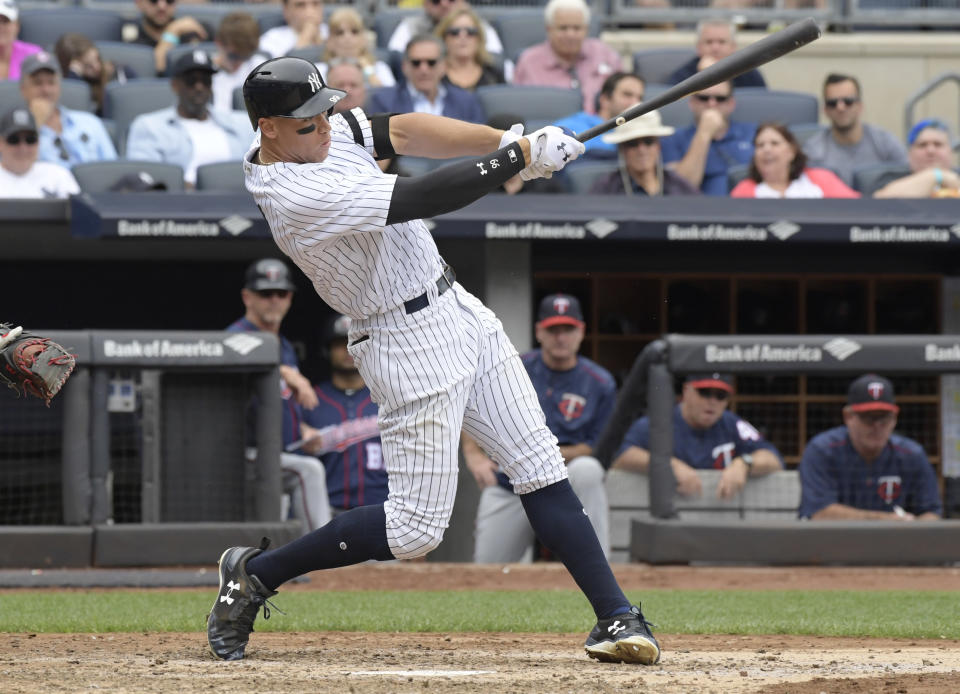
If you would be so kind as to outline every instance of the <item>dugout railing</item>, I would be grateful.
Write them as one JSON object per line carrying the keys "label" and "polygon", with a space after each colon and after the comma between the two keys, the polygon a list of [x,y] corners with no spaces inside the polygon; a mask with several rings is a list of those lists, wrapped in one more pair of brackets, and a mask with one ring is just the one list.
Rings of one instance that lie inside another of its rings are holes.
{"label": "dugout railing", "polygon": [[[676,400],[675,382],[685,374],[701,372],[726,372],[738,377],[831,376],[844,383],[863,373],[876,372],[888,376],[929,376],[948,384],[940,390],[941,449],[940,466],[943,475],[944,507],[947,515],[958,506],[957,461],[953,384],[948,377],[960,372],[960,339],[947,335],[875,336],[848,335],[708,336],[669,335],[648,345],[636,360],[621,389],[614,413],[596,445],[597,458],[609,465],[631,423],[644,412],[650,419],[650,467],[648,477],[614,470],[608,474],[613,559],[661,563],[686,562],[780,564],[952,564],[960,562],[960,521],[947,518],[936,522],[860,521],[801,521],[796,517],[800,490],[795,471],[788,470],[771,480],[750,480],[740,498],[729,502],[703,500],[693,503],[678,497],[670,460],[673,444],[672,415]],[[704,497],[714,492],[709,480],[704,483]]]}
{"label": "dugout railing", "polygon": [[[225,545],[257,542],[265,533],[281,544],[299,535],[299,524],[281,521],[279,343],[276,336],[260,333],[99,331],[42,331],[77,354],[79,367],[50,406],[3,389],[0,403],[0,567],[34,567],[211,564]],[[251,438],[258,442],[256,459],[248,462],[244,452]]]}

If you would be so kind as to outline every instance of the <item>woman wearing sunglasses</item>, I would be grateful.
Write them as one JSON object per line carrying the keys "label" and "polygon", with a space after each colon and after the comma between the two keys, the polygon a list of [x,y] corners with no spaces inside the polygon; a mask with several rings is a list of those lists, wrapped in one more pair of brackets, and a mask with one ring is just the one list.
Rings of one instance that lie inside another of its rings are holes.
{"label": "woman wearing sunglasses", "polygon": [[763,123],[757,129],[754,139],[754,153],[749,167],[748,176],[734,187],[730,195],[736,198],[859,198],[860,194],[843,183],[836,174],[826,169],[807,167],[807,159],[795,137],[785,125],[777,123]]}
{"label": "woman wearing sunglasses", "polygon": [[79,186],[69,169],[56,164],[37,161],[39,150],[39,137],[35,121],[29,110],[21,106],[11,109],[0,118],[0,198],[61,199],[80,192]]}
{"label": "woman wearing sunglasses", "polygon": [[328,19],[329,36],[324,48],[323,61],[317,65],[321,73],[326,77],[329,64],[336,59],[355,61],[362,69],[366,86],[371,87],[393,86],[396,80],[389,66],[383,61],[379,60],[371,50],[369,37],[361,15],[354,8],[344,7],[333,12]]}
{"label": "woman wearing sunglasses", "polygon": [[505,83],[504,71],[497,67],[486,47],[486,35],[480,18],[467,6],[449,12],[437,27],[435,33],[446,45],[446,73],[443,82],[471,91],[480,86]]}
{"label": "woman wearing sunglasses", "polygon": [[697,195],[699,191],[679,175],[663,166],[660,147],[660,137],[673,134],[674,128],[662,124],[659,112],[655,110],[627,122],[602,137],[605,142],[617,145],[618,155],[618,169],[594,182],[591,193],[651,196],[670,195]]}

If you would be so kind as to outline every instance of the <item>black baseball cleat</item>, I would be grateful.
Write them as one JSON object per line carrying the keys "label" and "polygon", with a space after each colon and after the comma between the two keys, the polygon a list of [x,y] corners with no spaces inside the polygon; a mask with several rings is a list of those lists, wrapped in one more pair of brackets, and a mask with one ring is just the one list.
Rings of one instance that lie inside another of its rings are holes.
{"label": "black baseball cleat", "polygon": [[598,621],[585,642],[585,650],[590,657],[602,662],[610,662],[637,663],[651,665],[659,662],[660,654],[659,644],[650,631],[651,624],[645,620],[638,606],[632,606],[629,612]]}
{"label": "black baseball cleat", "polygon": [[208,616],[207,627],[208,642],[212,653],[222,660],[242,660],[259,607],[263,606],[264,619],[269,619],[270,613],[268,599],[278,593],[265,587],[256,576],[249,575],[246,571],[247,561],[263,552],[269,544],[269,539],[264,538],[259,547],[233,547],[224,551],[219,560],[219,593]]}

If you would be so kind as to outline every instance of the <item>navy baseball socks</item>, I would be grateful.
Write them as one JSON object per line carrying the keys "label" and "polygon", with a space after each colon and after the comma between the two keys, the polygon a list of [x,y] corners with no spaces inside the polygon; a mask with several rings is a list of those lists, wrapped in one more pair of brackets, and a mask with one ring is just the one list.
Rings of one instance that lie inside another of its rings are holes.
{"label": "navy baseball socks", "polygon": [[659,646],[639,608],[631,605],[617,583],[598,541],[594,530],[569,482],[566,479],[520,497],[528,519],[539,540],[560,559],[592,605],[599,621],[586,639],[585,648],[589,656],[601,661],[652,664],[659,662],[660,652]]}
{"label": "navy baseball socks", "polygon": [[231,547],[222,554],[219,563],[220,590],[208,617],[207,632],[210,649],[215,656],[224,660],[242,660],[259,608],[263,607],[265,620],[270,618],[268,598],[276,595],[276,588],[287,580],[311,571],[350,565],[371,559],[382,560],[393,559],[386,537],[386,519],[382,505],[355,508],[336,517],[328,524],[272,552],[264,553],[270,541],[265,538],[260,547]]}

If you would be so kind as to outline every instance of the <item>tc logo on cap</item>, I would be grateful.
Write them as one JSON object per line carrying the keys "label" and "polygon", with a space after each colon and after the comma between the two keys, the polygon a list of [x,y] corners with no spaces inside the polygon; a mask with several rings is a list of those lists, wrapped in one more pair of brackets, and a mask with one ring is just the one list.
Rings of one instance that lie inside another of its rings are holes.
{"label": "tc logo on cap", "polygon": [[557,314],[566,314],[570,307],[570,302],[568,298],[564,297],[556,297],[553,302],[553,306],[554,310]]}
{"label": "tc logo on cap", "polygon": [[868,392],[874,400],[878,400],[882,397],[884,390],[884,383],[873,381],[875,382],[870,382],[867,386],[867,390]]}
{"label": "tc logo on cap", "polygon": [[268,265],[262,269],[262,273],[269,281],[274,282],[280,280],[285,273],[281,267],[276,265]]}

